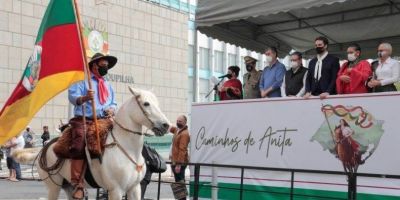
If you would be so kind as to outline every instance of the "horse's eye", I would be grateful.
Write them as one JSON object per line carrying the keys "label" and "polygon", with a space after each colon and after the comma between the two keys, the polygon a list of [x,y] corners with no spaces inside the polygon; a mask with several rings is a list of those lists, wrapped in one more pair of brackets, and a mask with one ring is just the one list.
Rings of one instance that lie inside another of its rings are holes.
{"label": "horse's eye", "polygon": [[145,102],[144,105],[144,106],[148,107],[146,106],[150,106],[150,103],[149,102]]}

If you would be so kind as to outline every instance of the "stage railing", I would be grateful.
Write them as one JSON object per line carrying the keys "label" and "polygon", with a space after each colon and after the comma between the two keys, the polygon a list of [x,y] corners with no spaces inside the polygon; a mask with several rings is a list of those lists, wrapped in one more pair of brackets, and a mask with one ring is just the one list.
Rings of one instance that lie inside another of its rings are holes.
{"label": "stage railing", "polygon": [[[263,167],[257,167],[234,165],[211,164],[209,163],[188,163],[187,166],[193,166],[194,170],[193,174],[194,180],[193,182],[186,183],[186,185],[193,189],[191,196],[193,200],[199,200],[199,191],[201,187],[205,187],[222,189],[235,190],[239,190],[239,196],[237,199],[244,200],[243,196],[244,192],[254,192],[273,193],[286,196],[291,200],[292,200],[296,197],[301,198],[324,199],[347,200],[353,200],[357,199],[357,177],[383,178],[392,179],[400,179],[400,175],[378,174],[374,174],[358,173],[350,174],[345,172],[333,171],[314,170],[294,169],[273,168]],[[295,173],[300,173],[332,175],[340,175],[347,176],[348,184],[348,193],[347,197],[343,198],[324,196],[317,195],[313,195],[299,194],[294,191],[295,177]],[[291,173],[290,184],[289,192],[279,192],[265,191],[244,189],[244,174],[246,170],[261,170],[265,171],[286,172]],[[241,169],[240,184],[240,188],[225,187],[212,185],[208,184],[200,184],[200,173],[201,167],[227,168],[234,169]],[[161,173],[159,173],[157,181],[152,181],[158,183],[158,188],[157,199],[160,200],[161,188],[161,184],[165,183],[168,184],[174,183],[170,181],[165,181],[161,180]],[[167,164],[171,164],[169,161]]]}

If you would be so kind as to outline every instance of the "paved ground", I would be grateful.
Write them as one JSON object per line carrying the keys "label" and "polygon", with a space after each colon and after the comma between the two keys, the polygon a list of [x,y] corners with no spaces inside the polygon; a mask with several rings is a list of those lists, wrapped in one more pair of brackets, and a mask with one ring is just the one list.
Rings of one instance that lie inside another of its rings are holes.
{"label": "paved ground", "polygon": [[[11,182],[4,179],[0,179],[0,199],[3,200],[45,200],[47,197],[47,192],[45,187],[42,182],[34,181],[29,181],[25,180],[18,182]],[[160,199],[165,200],[173,199],[169,185],[161,184],[161,190]],[[146,193],[146,199],[157,199],[157,183],[151,183]],[[96,189],[89,189],[88,191],[89,195],[89,199],[95,199],[96,195]],[[66,195],[62,191],[58,199],[66,199]]]}
{"label": "paved ground", "polygon": [[[31,180],[23,180],[19,182],[12,182],[8,181],[4,178],[8,176],[8,170],[6,167],[4,160],[2,160],[1,165],[4,169],[0,171],[0,199],[3,200],[18,200],[16,199],[25,200],[37,199],[44,200],[47,196],[47,192],[45,187],[43,183],[39,181]],[[158,186],[156,182],[150,183],[146,192],[146,198],[151,199],[157,199],[158,190]],[[166,200],[173,199],[173,197],[170,186],[169,184],[161,184],[161,190],[160,199]],[[32,167],[28,165],[21,165],[22,177],[28,179],[32,179]],[[165,181],[172,181],[171,173],[168,171],[165,173],[163,173],[162,178]],[[95,199],[96,195],[96,190],[92,189],[89,189],[89,199]],[[66,199],[65,193],[61,192],[59,199]],[[35,167],[33,170],[34,177],[38,177]],[[154,180],[158,179],[158,174],[157,177],[153,176]]]}

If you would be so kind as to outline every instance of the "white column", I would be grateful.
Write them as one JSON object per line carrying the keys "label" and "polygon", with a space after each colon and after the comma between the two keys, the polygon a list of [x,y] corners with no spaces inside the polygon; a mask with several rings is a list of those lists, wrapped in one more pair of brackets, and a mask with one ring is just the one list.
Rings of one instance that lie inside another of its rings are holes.
{"label": "white column", "polygon": [[222,66],[223,70],[222,69],[223,74],[226,74],[227,73],[228,57],[228,51],[227,46],[225,42],[223,42],[223,56],[222,60],[223,60]]}
{"label": "white column", "polygon": [[199,100],[199,64],[198,60],[199,56],[198,36],[197,25],[195,24],[194,38],[194,42],[193,49],[194,47],[193,54],[194,58],[193,63],[193,102],[198,102]]}

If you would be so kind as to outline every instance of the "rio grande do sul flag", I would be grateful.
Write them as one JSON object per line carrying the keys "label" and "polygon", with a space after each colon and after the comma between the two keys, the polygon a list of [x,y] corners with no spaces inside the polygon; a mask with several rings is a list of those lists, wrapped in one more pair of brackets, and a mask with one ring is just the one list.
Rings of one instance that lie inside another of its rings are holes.
{"label": "rio grande do sul flag", "polygon": [[9,139],[19,134],[28,124],[34,116],[44,104],[56,95],[64,90],[77,81],[84,79],[84,63],[77,19],[75,12],[73,0],[50,0],[39,30],[32,54],[23,73],[22,78],[0,112],[0,144],[4,144]]}

